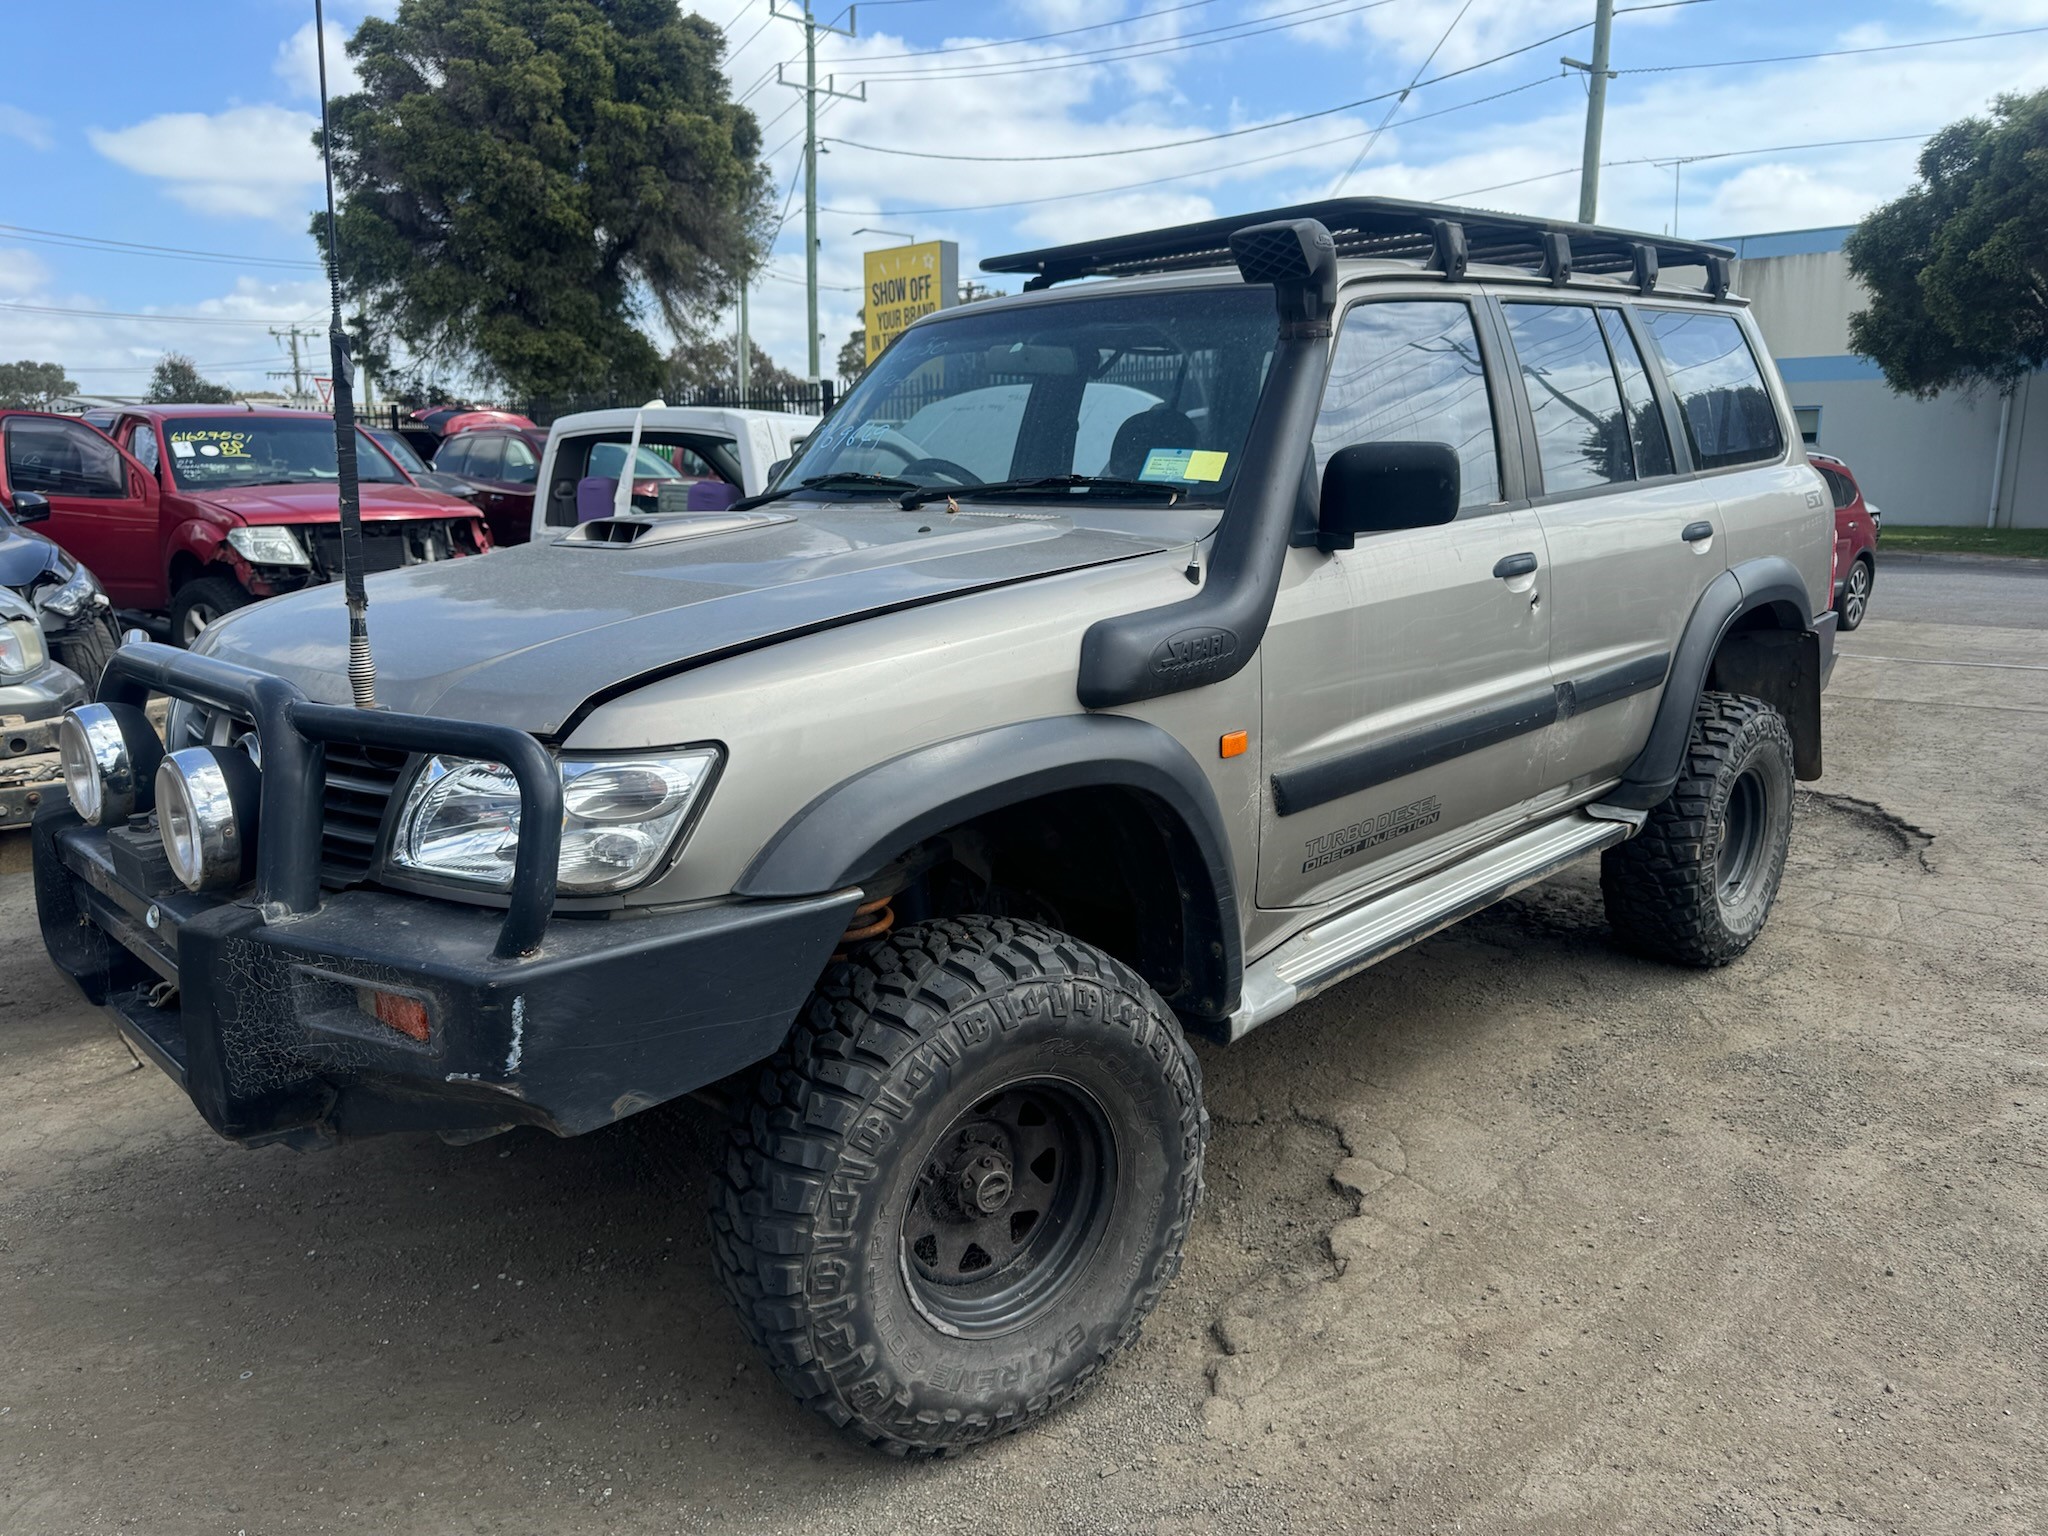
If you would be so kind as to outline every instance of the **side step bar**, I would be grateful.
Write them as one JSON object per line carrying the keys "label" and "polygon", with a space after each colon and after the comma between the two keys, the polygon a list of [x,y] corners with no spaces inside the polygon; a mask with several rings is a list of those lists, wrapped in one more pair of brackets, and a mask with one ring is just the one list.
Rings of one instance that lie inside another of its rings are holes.
{"label": "side step bar", "polygon": [[1233,1041],[1289,1009],[1395,953],[1508,896],[1545,879],[1588,854],[1626,840],[1640,827],[1640,816],[1613,819],[1578,812],[1537,827],[1397,889],[1350,908],[1299,933],[1247,968],[1239,1007],[1229,1018],[1227,1038]]}

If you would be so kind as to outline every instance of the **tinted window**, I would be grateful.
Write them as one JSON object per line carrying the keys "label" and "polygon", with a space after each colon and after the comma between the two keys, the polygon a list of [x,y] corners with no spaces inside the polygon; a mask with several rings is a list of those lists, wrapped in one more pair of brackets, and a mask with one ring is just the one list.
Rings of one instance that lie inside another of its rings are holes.
{"label": "tinted window", "polygon": [[531,447],[521,438],[509,437],[504,440],[503,478],[509,482],[523,484],[532,483],[537,480],[538,460]]}
{"label": "tinted window", "polygon": [[1815,468],[1819,469],[1829,487],[1834,507],[1839,510],[1848,508],[1855,500],[1856,492],[1848,477],[1828,466],[1816,464]]}
{"label": "tinted window", "polygon": [[9,484],[14,491],[81,497],[120,498],[127,494],[127,477],[117,448],[99,433],[75,421],[24,417],[6,423],[6,455]]}
{"label": "tinted window", "polygon": [[1674,473],[1675,462],[1664,417],[1657,403],[1639,351],[1620,311],[1603,308],[1599,313],[1620,378],[1638,479]]}
{"label": "tinted window", "polygon": [[1489,394],[1470,309],[1462,303],[1440,301],[1359,303],[1348,311],[1338,339],[1313,441],[1318,477],[1336,449],[1360,442],[1417,441],[1449,444],[1461,460],[1461,507],[1477,506],[1501,500],[1498,454]]}
{"label": "tinted window", "polygon": [[1504,310],[1533,417],[1546,494],[1583,489],[1633,478],[1633,462],[1627,425],[1610,357],[1594,310],[1584,306],[1509,304]]}
{"label": "tinted window", "polygon": [[479,435],[470,439],[465,473],[480,479],[499,479],[502,471],[502,438],[496,435]]}
{"label": "tinted window", "polygon": [[1640,310],[1679,406],[1696,467],[1710,469],[1776,458],[1784,445],[1775,411],[1755,359],[1735,318],[1724,314],[1659,310]]}
{"label": "tinted window", "polygon": [[469,447],[468,440],[445,441],[434,457],[433,466],[437,471],[457,475],[466,473]]}

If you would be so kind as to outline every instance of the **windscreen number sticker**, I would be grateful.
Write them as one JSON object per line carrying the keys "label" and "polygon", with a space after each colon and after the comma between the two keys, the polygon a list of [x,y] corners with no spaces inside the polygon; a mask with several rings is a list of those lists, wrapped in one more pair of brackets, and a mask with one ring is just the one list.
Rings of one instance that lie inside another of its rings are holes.
{"label": "windscreen number sticker", "polygon": [[1138,478],[1145,481],[1217,482],[1222,478],[1229,455],[1224,451],[1155,448],[1148,453]]}
{"label": "windscreen number sticker", "polygon": [[187,460],[195,458],[247,460],[251,458],[250,447],[253,438],[251,433],[243,430],[198,429],[185,432],[172,432],[169,436],[171,451],[176,458]]}

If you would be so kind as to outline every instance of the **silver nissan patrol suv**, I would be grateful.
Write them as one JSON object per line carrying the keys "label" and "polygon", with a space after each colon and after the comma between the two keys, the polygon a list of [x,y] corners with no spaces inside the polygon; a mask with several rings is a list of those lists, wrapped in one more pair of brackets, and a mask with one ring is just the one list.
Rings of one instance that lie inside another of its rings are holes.
{"label": "silver nissan patrol suv", "polygon": [[[1378,199],[1348,199],[1003,257],[983,268],[1028,277],[1023,294],[930,315],[896,342],[762,493],[719,511],[599,516],[495,555],[380,575],[368,587],[380,708],[352,708],[341,594],[322,586],[231,614],[187,653],[133,643],[64,728],[66,783],[34,825],[36,889],[48,952],[230,1139],[304,1145],[394,1130],[473,1138],[524,1124],[571,1136],[715,1084],[734,1121],[709,1208],[723,1285],[786,1388],[861,1440],[902,1455],[945,1451],[1027,1425],[1085,1389],[1133,1338],[1180,1266],[1209,1134],[1191,1033],[1227,1043],[1454,921],[1595,852],[1615,935],[1645,957],[1691,967],[1730,963],[1759,935],[1784,870],[1795,781],[1820,774],[1820,693],[1832,664],[1831,506],[1721,248],[1585,226]],[[152,693],[172,700],[165,740],[143,714]]]}

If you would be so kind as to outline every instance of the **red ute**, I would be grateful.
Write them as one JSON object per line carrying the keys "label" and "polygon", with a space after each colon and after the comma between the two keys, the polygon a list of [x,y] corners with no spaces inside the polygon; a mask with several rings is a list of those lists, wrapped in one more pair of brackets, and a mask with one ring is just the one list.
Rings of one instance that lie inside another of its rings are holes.
{"label": "red ute", "polygon": [[[339,518],[333,421],[327,415],[295,410],[176,405],[125,410],[104,435],[72,418],[37,412],[0,411],[0,474],[7,494],[33,490],[49,498],[50,517],[38,530],[91,568],[117,607],[170,613],[174,641],[188,644],[213,618],[255,600],[339,576]],[[416,487],[366,434],[358,434],[358,460],[367,570],[374,571],[487,551],[492,541],[478,509],[454,497]]]}
{"label": "red ute", "polygon": [[1875,508],[1868,506],[1854,477],[1845,462],[1826,454],[1809,451],[1808,459],[1827,481],[1835,511],[1835,534],[1833,568],[1834,605],[1842,632],[1855,630],[1864,619],[1874,584],[1876,549],[1879,527]]}

